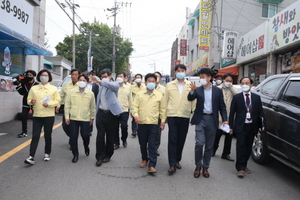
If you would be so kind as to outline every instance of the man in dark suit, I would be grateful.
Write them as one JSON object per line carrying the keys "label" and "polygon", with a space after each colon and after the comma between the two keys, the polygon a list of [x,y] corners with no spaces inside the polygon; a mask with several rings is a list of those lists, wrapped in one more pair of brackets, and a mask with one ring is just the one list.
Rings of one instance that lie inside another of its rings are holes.
{"label": "man in dark suit", "polygon": [[252,173],[247,167],[247,162],[250,156],[251,152],[252,145],[255,135],[259,129],[264,131],[265,124],[264,115],[261,100],[259,95],[250,92],[253,85],[253,80],[247,77],[245,77],[240,80],[241,87],[243,92],[236,94],[233,98],[231,103],[229,119],[230,131],[230,135],[234,131],[236,135],[237,140],[236,145],[236,168],[238,172],[238,177],[244,177],[244,173]]}
{"label": "man in dark suit", "polygon": [[[194,177],[198,178],[200,175],[201,168],[204,168],[202,172],[204,177],[207,178],[209,177],[208,168],[209,168],[216,131],[218,128],[219,122],[218,117],[220,112],[222,118],[223,124],[228,124],[227,120],[227,116],[226,107],[223,99],[223,95],[221,89],[216,87],[212,85],[211,81],[213,74],[212,70],[209,68],[202,68],[200,72],[200,82],[202,86],[198,88],[196,87],[195,83],[191,83],[191,90],[188,96],[188,100],[191,101],[197,99],[196,109],[195,110],[191,122],[192,125],[196,125],[196,134],[195,138],[196,142],[195,149],[195,160],[196,168],[194,172]],[[205,149],[203,154],[203,147],[205,144]]]}

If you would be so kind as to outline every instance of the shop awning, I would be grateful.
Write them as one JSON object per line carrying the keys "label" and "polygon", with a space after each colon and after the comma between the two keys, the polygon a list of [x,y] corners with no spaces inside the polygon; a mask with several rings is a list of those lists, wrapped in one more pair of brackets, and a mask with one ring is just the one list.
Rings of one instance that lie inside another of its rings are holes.
{"label": "shop awning", "polygon": [[235,75],[237,76],[239,72],[239,66],[232,66],[234,67],[229,67],[220,69],[218,70],[218,74],[216,75],[225,75],[227,73],[232,73],[230,74]]}
{"label": "shop awning", "polygon": [[259,2],[264,3],[274,3],[278,4],[282,2],[284,0],[259,0]]}
{"label": "shop awning", "polygon": [[193,26],[195,22],[195,19],[191,19],[188,24],[189,25]]}
{"label": "shop awning", "polygon": [[27,38],[21,34],[17,32],[16,32],[9,28],[1,24],[0,25],[0,47],[1,47],[5,48],[6,46],[13,47],[21,47],[25,48],[25,52],[23,52],[27,55],[52,55],[52,52],[49,50],[38,44]]}
{"label": "shop awning", "polygon": [[197,9],[197,12],[196,10],[193,16],[193,17],[197,18],[199,16],[200,10],[201,9]]}
{"label": "shop awning", "polygon": [[55,65],[51,62],[45,59],[44,60],[44,68],[49,69],[47,70],[52,70],[54,66]]}

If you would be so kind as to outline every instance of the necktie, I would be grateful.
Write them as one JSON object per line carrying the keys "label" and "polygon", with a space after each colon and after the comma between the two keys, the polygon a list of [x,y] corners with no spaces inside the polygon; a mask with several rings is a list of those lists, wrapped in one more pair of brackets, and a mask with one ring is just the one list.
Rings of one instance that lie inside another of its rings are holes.
{"label": "necktie", "polygon": [[251,121],[252,117],[251,116],[251,112],[252,110],[250,106],[250,101],[249,94],[245,94],[246,96],[246,100],[247,110],[248,110],[250,114],[250,118],[247,118],[248,121]]}

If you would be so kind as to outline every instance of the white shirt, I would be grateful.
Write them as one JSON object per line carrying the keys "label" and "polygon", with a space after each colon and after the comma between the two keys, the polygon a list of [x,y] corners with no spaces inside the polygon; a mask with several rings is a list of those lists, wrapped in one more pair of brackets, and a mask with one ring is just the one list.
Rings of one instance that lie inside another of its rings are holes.
{"label": "white shirt", "polygon": [[107,89],[108,88],[103,87],[100,98],[101,98],[101,102],[99,107],[101,108],[99,109],[105,110],[109,110],[107,103],[107,101],[105,96]]}
{"label": "white shirt", "polygon": [[178,90],[181,96],[181,94],[183,90],[185,82],[186,84],[186,80],[185,78],[183,83],[179,83],[177,78],[176,80],[178,88]]}
{"label": "white shirt", "polygon": [[203,113],[207,113],[208,114],[213,113],[212,106],[212,84],[209,88],[205,88],[203,85],[204,91],[204,106]]}
{"label": "white shirt", "polygon": [[[251,92],[246,93],[244,92],[243,91],[244,101],[245,105],[247,109],[247,113],[248,111],[248,110],[246,102],[246,94],[249,94],[250,104],[250,108],[252,106],[251,97]],[[245,123],[252,123],[252,119],[250,121],[246,119],[248,118],[245,116]],[[250,117],[252,118],[252,116]]]}

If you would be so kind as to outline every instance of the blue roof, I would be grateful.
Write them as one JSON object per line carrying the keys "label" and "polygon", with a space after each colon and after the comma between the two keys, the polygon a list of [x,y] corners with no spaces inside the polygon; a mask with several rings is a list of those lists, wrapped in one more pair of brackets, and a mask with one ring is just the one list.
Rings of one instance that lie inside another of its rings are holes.
{"label": "blue roof", "polygon": [[21,47],[25,48],[25,52],[23,52],[27,55],[53,55],[53,53],[49,50],[42,46],[34,42],[23,35],[7,27],[0,23],[0,47],[1,47],[5,48],[6,46],[13,47]]}

